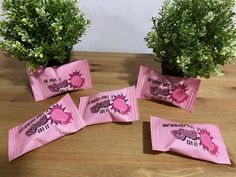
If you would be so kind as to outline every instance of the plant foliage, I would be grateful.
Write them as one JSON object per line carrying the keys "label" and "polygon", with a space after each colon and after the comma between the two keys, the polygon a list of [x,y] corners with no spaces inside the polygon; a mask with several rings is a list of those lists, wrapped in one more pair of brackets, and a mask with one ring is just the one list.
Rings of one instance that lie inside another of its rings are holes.
{"label": "plant foliage", "polygon": [[84,18],[84,14],[80,10],[77,4],[76,0],[3,0],[3,9],[5,13],[5,18],[0,23],[0,34],[4,40],[0,44],[1,49],[8,52],[13,58],[26,61],[28,66],[32,69],[39,65],[46,66],[50,61],[54,61],[58,63],[62,63],[71,51],[73,45],[77,43],[79,39],[85,32],[86,26],[90,24],[90,21]]}
{"label": "plant foliage", "polygon": [[230,62],[236,55],[236,31],[233,20],[234,15],[233,8],[235,4],[234,0],[165,0],[158,17],[152,17],[153,26],[153,30],[149,33],[145,39],[149,48],[152,48],[158,59],[170,68],[175,68],[183,72],[184,76],[192,76],[196,77],[198,76],[208,78],[212,72],[219,74],[221,73],[220,66]]}

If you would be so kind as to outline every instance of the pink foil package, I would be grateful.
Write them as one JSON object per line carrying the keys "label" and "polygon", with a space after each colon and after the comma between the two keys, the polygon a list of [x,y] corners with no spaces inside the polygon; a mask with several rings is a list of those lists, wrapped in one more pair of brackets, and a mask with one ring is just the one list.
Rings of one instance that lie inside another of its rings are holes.
{"label": "pink foil package", "polygon": [[135,93],[135,87],[133,86],[131,87],[130,87],[118,90],[100,93],[90,96],[82,97],[81,96],[78,111],[79,109],[79,113],[84,120],[86,124],[87,125],[88,125],[111,122],[130,122],[135,121],[139,119],[139,115],[136,96]]}
{"label": "pink foil package", "polygon": [[136,91],[137,95],[137,98],[146,99],[153,99],[165,101],[171,103],[176,106],[186,110],[192,112],[194,103],[200,83],[200,80],[193,78],[187,78],[168,76],[161,75],[157,73],[153,70],[147,67],[141,66],[140,68],[137,85]]}
{"label": "pink foil package", "polygon": [[83,128],[85,126],[85,122],[83,121],[82,117],[79,116],[78,111],[74,103],[68,93],[63,98],[53,105],[46,111],[41,114],[36,116],[22,124],[15,127],[9,130],[8,138],[9,138],[8,144],[9,162],[16,158],[28,152],[44,145],[66,135],[76,132]]}
{"label": "pink foil package", "polygon": [[31,85],[35,100],[38,101],[43,100],[61,93],[74,90],[87,89],[91,88],[92,86],[90,72],[90,68],[87,60],[81,60],[63,65],[59,67],[54,67],[40,68],[34,72],[28,72],[28,74]]}
{"label": "pink foil package", "polygon": [[151,129],[152,149],[159,151],[171,151],[186,155],[195,158],[212,162],[220,164],[231,164],[226,148],[219,130],[216,126],[208,124],[186,124],[178,123],[166,120],[156,117],[151,117],[150,123]]}

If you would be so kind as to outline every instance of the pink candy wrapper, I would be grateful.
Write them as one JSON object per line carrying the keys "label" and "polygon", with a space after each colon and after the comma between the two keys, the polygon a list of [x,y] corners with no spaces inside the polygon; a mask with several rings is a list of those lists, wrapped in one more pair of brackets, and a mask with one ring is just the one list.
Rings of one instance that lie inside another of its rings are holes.
{"label": "pink candy wrapper", "polygon": [[90,68],[88,63],[87,60],[79,60],[81,61],[77,61],[63,65],[59,67],[55,67],[39,68],[36,72],[32,73],[33,72],[28,72],[28,74],[30,81],[35,100],[38,101],[54,96],[61,93],[74,90],[87,89],[92,87],[90,72]]}
{"label": "pink candy wrapper", "polygon": [[151,117],[150,123],[151,128],[152,148],[154,150],[167,152],[165,151],[171,151],[186,155],[195,158],[204,160],[209,161],[220,164],[231,164],[228,156],[227,151],[222,138],[219,130],[217,126],[206,124],[193,124],[195,125],[187,124],[183,124],[170,121],[155,117]]}
{"label": "pink candy wrapper", "polygon": [[60,100],[49,108],[48,110],[41,114],[32,118],[24,123],[9,130],[9,145],[8,149],[9,157],[9,161],[10,161],[32,150],[42,146],[52,141],[64,136],[78,131],[85,126],[83,119],[79,116],[78,111],[76,107],[68,93]]}
{"label": "pink candy wrapper", "polygon": [[165,101],[171,103],[176,106],[186,110],[192,112],[193,108],[193,105],[196,98],[197,92],[199,88],[200,82],[200,80],[193,78],[185,78],[168,76],[164,76],[157,73],[153,70],[149,68],[142,66],[141,65],[137,84],[136,93],[137,91],[137,98],[148,99],[155,99]]}
{"label": "pink candy wrapper", "polygon": [[131,87],[130,87],[114,91],[105,92],[90,96],[82,97],[80,99],[79,109],[79,113],[84,120],[87,126],[88,125],[110,122],[130,122],[135,121],[139,119],[139,116],[137,104],[137,100],[135,94],[135,87],[133,86]]}

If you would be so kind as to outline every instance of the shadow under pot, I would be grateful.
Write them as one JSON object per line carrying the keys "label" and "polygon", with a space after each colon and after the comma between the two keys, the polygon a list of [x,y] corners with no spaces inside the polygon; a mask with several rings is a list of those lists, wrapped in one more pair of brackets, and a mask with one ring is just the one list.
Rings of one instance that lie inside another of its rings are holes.
{"label": "shadow under pot", "polygon": [[168,63],[162,62],[161,63],[162,75],[167,75],[180,77],[184,77],[184,75],[182,71],[175,67],[170,68],[167,64]]}
{"label": "shadow under pot", "polygon": [[[71,57],[72,49],[70,48],[66,48],[65,50],[66,54],[65,59],[64,58],[63,62],[60,62],[56,60],[49,60],[46,67],[60,66],[71,62]],[[53,56],[49,56],[49,58],[55,58]]]}

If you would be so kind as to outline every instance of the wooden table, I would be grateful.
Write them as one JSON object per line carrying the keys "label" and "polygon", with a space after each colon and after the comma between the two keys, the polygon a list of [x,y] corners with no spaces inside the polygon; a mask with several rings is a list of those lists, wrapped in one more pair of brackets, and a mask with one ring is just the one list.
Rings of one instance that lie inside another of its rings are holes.
{"label": "wooden table", "polygon": [[[235,165],[236,161],[236,61],[231,65],[226,65],[223,69],[225,77],[212,77],[210,80],[202,79],[202,83],[196,100],[194,112],[190,113],[178,108],[152,102],[145,100],[138,100],[141,120],[130,124],[124,124],[110,123],[86,127],[81,131],[75,134],[59,139],[25,155],[9,163],[7,151],[8,135],[8,129],[9,129],[44,111],[51,105],[59,100],[63,95],[57,96],[41,102],[35,102],[30,88],[28,79],[26,75],[24,63],[8,58],[2,53],[0,53],[0,166],[0,177],[65,177],[93,176],[130,177],[135,176],[139,177],[166,176],[170,177],[177,176],[204,176],[208,177],[213,176],[236,176],[236,169]],[[175,121],[189,123],[211,123],[219,126],[227,148],[232,164],[231,166],[223,165],[219,165],[207,162],[166,153],[156,153],[151,150],[150,130],[149,119],[151,115],[155,115]],[[160,71],[160,65],[153,61],[153,56],[148,54],[127,54],[107,53],[75,52],[72,58],[77,59],[81,58],[88,59],[91,66],[93,85],[93,89],[70,93],[77,105],[79,96],[87,95],[103,91],[114,90],[128,86],[136,83],[138,73],[140,65],[146,65]]]}

